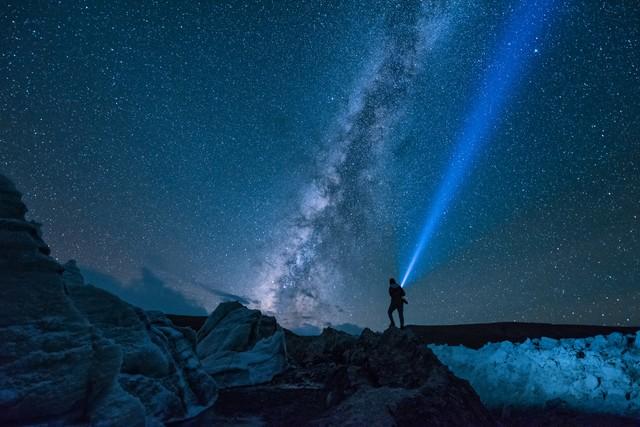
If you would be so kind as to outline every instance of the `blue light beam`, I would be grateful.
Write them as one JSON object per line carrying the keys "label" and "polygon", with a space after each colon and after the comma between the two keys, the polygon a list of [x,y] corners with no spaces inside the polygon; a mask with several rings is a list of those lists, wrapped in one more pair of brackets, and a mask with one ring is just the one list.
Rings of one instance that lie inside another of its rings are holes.
{"label": "blue light beam", "polygon": [[499,50],[493,63],[486,69],[477,100],[470,112],[456,145],[456,150],[427,215],[412,256],[401,282],[401,286],[405,286],[424,250],[432,238],[438,226],[447,212],[448,207],[459,189],[465,177],[465,173],[471,165],[479,150],[487,142],[489,132],[496,128],[500,113],[514,90],[519,77],[523,74],[531,56],[538,51],[531,46],[537,39],[549,14],[553,0],[532,1],[522,0],[519,10],[514,13],[499,45]]}

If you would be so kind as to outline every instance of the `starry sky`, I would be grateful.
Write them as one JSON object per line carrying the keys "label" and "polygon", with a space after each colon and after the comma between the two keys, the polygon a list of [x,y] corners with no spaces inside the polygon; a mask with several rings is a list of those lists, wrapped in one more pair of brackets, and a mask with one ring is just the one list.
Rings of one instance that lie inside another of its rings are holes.
{"label": "starry sky", "polygon": [[[31,218],[43,224],[44,237],[58,260],[77,259],[87,280],[145,308],[184,314],[204,314],[231,298],[276,315],[285,326],[311,329],[326,325],[386,327],[387,278],[403,276],[430,207],[451,163],[465,122],[483,89],[498,54],[511,42],[507,28],[527,28],[526,19],[516,19],[521,3],[513,0],[453,1],[350,1],[190,2],[8,1],[0,5],[0,171],[10,177],[24,194]],[[407,322],[426,324],[516,321],[623,325],[640,324],[640,6],[636,1],[538,0],[544,9],[537,33],[511,56],[526,58],[475,155],[407,283]]]}

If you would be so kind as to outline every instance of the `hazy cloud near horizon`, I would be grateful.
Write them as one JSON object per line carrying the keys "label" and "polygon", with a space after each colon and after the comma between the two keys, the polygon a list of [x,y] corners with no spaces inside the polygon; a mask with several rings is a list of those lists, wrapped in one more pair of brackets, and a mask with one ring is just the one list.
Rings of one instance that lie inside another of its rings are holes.
{"label": "hazy cloud near horizon", "polygon": [[[113,293],[129,303],[147,310],[158,310],[170,314],[205,315],[209,314],[203,306],[173,288],[157,273],[146,267],[142,267],[140,277],[126,282],[106,273],[81,265],[81,270],[86,282]],[[219,289],[199,284],[211,294],[219,299],[216,304],[227,301],[237,301],[247,306],[256,304],[254,300]]]}
{"label": "hazy cloud near horizon", "polygon": [[[116,295],[131,304],[147,310],[156,310],[171,314],[194,315],[208,315],[207,310],[195,301],[190,299],[182,293],[175,290],[155,272],[146,267],[141,268],[141,277],[128,281],[123,281],[111,275],[82,265],[81,271],[87,283],[106,290]],[[218,303],[230,301],[237,301],[246,306],[253,308],[259,303],[249,298],[234,294],[218,288],[213,288],[198,282],[193,283],[204,288],[211,294],[219,298]],[[301,335],[318,335],[322,333],[322,328],[314,324],[304,323],[292,329],[294,333]],[[350,323],[330,324],[323,325],[353,335],[359,335],[364,328],[358,325]]]}

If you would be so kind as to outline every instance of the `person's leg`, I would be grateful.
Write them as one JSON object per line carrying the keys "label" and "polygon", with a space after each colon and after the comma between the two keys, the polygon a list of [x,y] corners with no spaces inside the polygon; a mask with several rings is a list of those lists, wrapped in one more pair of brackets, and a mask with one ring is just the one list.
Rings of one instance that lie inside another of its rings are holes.
{"label": "person's leg", "polygon": [[391,326],[395,327],[395,323],[393,317],[393,311],[395,308],[394,304],[392,303],[391,303],[388,309],[388,314],[390,321],[390,326]]}
{"label": "person's leg", "polygon": [[404,321],[403,308],[403,304],[401,303],[397,308],[400,321],[400,324],[401,328],[404,328]]}

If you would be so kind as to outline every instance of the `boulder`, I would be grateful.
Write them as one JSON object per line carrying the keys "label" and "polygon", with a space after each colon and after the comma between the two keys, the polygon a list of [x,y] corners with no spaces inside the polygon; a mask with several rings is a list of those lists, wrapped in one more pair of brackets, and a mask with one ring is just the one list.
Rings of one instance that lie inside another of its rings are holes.
{"label": "boulder", "polygon": [[390,328],[381,335],[365,328],[359,339],[342,354],[343,361],[337,365],[327,380],[327,405],[335,407],[320,424],[335,425],[453,425],[465,426],[470,425],[482,426],[495,424],[492,417],[482,404],[478,396],[467,382],[454,376],[435,356],[432,351],[424,347],[411,332]]}
{"label": "boulder", "polygon": [[286,368],[286,350],[284,332],[272,317],[263,315],[259,310],[251,310],[237,302],[223,302],[213,311],[197,334],[198,339],[197,352],[206,371],[215,378],[220,387],[251,385],[267,382]]}
{"label": "boulder", "polygon": [[314,363],[331,360],[339,360],[346,350],[350,349],[357,340],[357,337],[329,327],[324,329],[319,336],[299,336],[289,331],[286,336],[287,350],[289,356],[293,359],[303,364]]}
{"label": "boulder", "polygon": [[22,201],[22,195],[16,188],[13,182],[0,173],[0,218],[8,218],[24,220],[24,216],[27,211],[26,207]]}

